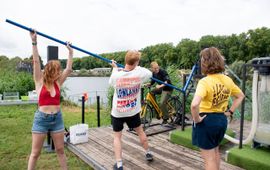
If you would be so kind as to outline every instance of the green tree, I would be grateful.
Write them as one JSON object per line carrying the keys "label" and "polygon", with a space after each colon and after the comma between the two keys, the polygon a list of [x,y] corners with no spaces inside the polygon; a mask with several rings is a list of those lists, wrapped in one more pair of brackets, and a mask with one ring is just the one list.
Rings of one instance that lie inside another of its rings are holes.
{"label": "green tree", "polygon": [[0,94],[4,92],[19,92],[21,96],[22,95],[28,95],[28,91],[30,91],[34,89],[35,88],[33,79],[31,74],[24,72],[18,72],[7,70],[0,72]]}
{"label": "green tree", "polygon": [[265,27],[261,27],[263,28],[258,28],[254,30],[249,30],[247,34],[248,38],[246,44],[248,48],[249,53],[246,60],[249,60],[255,57],[264,57],[269,56],[270,52],[270,29],[269,29]]}
{"label": "green tree", "polygon": [[81,58],[80,68],[82,69],[85,68],[83,69],[89,70],[91,67],[91,63],[92,65],[93,61],[91,62],[90,56],[89,58],[88,56],[86,57]]}
{"label": "green tree", "polygon": [[61,68],[64,69],[66,67],[67,59],[60,59],[59,62],[60,60]]}
{"label": "green tree", "polygon": [[79,58],[73,58],[73,62],[72,69],[75,70],[80,70],[81,68],[81,59]]}
{"label": "green tree", "polygon": [[176,47],[176,51],[178,58],[178,60],[173,61],[182,68],[190,68],[195,64],[198,59],[199,47],[197,42],[193,40],[188,39],[184,39],[179,42],[179,43]]}
{"label": "green tree", "polygon": [[9,61],[9,58],[5,56],[1,55],[3,56],[0,56],[0,71],[8,68],[6,68],[6,67]]}
{"label": "green tree", "polygon": [[171,43],[161,43],[163,44],[159,44],[152,46],[147,47],[143,49],[142,50],[142,57],[141,64],[149,67],[150,63],[153,61],[157,61],[163,68],[170,64],[169,60],[175,58],[176,53],[175,53],[173,44]]}

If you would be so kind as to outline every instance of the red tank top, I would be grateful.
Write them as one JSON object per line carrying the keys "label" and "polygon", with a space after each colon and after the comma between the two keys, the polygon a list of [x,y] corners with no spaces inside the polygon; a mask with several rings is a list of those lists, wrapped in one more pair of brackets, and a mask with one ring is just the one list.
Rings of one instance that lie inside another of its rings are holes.
{"label": "red tank top", "polygon": [[60,105],[60,90],[57,84],[56,83],[55,81],[54,84],[54,88],[56,93],[54,97],[51,96],[50,92],[46,89],[45,85],[43,85],[39,96],[39,100],[38,102],[39,106],[52,105]]}

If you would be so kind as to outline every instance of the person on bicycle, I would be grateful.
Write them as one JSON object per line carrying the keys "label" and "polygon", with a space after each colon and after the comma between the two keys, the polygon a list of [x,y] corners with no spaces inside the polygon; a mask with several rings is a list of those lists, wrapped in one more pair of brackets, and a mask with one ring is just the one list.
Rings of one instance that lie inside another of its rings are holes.
{"label": "person on bicycle", "polygon": [[119,170],[123,169],[122,158],[121,135],[122,137],[123,124],[126,123],[128,127],[134,129],[138,135],[141,143],[145,151],[146,161],[152,161],[153,157],[149,149],[148,142],[146,135],[141,125],[140,115],[141,109],[141,101],[140,103],[141,95],[141,87],[145,82],[149,81],[152,75],[150,70],[142,67],[138,66],[141,55],[138,51],[131,50],[126,53],[125,60],[125,67],[122,69],[118,69],[116,64],[114,60],[112,60],[112,66],[113,68],[109,83],[114,89],[113,101],[111,113],[111,117],[114,134],[114,148],[116,163],[113,168],[114,169]]}
{"label": "person on bicycle", "polygon": [[[154,96],[156,95],[160,95],[161,93],[160,103],[160,107],[163,114],[163,120],[162,124],[166,124],[169,122],[167,122],[169,118],[168,110],[166,104],[173,90],[174,89],[170,87],[165,85],[158,82],[157,83],[156,88],[151,91],[151,92]],[[157,62],[153,61],[150,65],[152,73],[153,78],[157,79],[166,83],[171,84],[171,82],[168,73],[164,70],[160,68]],[[155,80],[151,80],[150,86],[154,85],[155,84]]]}

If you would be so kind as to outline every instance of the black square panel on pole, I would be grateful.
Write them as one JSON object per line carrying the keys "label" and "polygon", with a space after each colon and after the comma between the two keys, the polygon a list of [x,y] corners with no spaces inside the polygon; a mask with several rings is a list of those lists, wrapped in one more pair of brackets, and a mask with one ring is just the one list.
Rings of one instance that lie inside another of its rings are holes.
{"label": "black square panel on pole", "polygon": [[58,46],[48,46],[47,49],[47,61],[52,60],[58,60]]}

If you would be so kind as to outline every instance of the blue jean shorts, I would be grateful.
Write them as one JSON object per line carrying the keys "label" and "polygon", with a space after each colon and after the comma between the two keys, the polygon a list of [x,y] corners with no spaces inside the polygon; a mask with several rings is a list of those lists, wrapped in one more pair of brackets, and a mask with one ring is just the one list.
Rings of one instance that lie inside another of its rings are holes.
{"label": "blue jean shorts", "polygon": [[50,132],[55,133],[64,131],[64,125],[62,117],[62,115],[61,111],[58,112],[53,114],[49,114],[42,112],[38,110],[35,113],[32,129],[32,133],[45,133]]}
{"label": "blue jean shorts", "polygon": [[192,131],[192,144],[199,147],[199,148],[208,150],[217,147],[221,142],[224,137],[227,127],[227,117],[223,114],[225,113],[206,113],[207,116],[204,118],[202,122],[198,123],[194,123]]}

